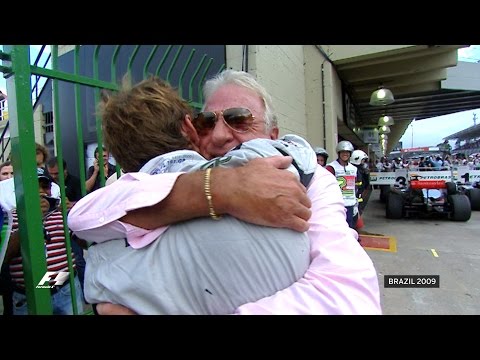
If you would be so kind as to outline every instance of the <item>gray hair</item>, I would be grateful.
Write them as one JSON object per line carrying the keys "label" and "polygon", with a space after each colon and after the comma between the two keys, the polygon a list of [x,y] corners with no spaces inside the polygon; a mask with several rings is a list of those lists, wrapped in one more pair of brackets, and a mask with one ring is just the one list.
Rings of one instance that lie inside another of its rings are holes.
{"label": "gray hair", "polygon": [[262,99],[265,109],[264,117],[265,127],[267,132],[278,126],[277,117],[274,113],[273,102],[271,97],[263,86],[262,87],[252,75],[243,71],[238,71],[231,69],[227,69],[218,74],[214,77],[206,81],[203,88],[203,91],[205,102],[222,86],[229,84],[233,84],[244,87],[253,91]]}

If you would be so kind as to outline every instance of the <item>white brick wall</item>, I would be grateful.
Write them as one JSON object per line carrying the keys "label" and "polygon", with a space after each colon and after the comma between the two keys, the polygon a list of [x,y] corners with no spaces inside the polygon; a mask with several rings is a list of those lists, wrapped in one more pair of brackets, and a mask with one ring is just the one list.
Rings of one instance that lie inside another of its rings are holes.
{"label": "white brick wall", "polygon": [[306,137],[307,133],[305,102],[305,86],[303,46],[299,45],[250,45],[249,64],[249,72],[257,76],[258,81],[263,85],[272,96],[279,123],[280,134],[293,133]]}

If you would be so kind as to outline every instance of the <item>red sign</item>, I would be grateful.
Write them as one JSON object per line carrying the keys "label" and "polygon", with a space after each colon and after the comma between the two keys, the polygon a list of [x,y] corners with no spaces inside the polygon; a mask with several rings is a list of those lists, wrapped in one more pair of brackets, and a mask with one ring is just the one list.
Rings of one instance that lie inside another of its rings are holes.
{"label": "red sign", "polygon": [[442,189],[446,188],[446,185],[445,180],[414,180],[410,181],[410,187],[413,189]]}
{"label": "red sign", "polygon": [[401,149],[401,152],[405,153],[410,152],[419,152],[423,151],[427,152],[431,149],[428,147],[417,147],[415,148],[411,148]]}

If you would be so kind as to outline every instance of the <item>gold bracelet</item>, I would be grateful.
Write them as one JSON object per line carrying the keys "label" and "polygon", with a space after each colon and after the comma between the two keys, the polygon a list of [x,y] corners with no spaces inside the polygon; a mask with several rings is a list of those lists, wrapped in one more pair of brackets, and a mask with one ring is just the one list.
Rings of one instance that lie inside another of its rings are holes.
{"label": "gold bracelet", "polygon": [[211,184],[210,186],[211,178],[211,168],[208,168],[205,173],[204,180],[204,190],[208,205],[209,209],[209,214],[211,218],[215,220],[219,220],[221,217],[221,215],[217,215],[214,209],[213,204],[211,192]]}

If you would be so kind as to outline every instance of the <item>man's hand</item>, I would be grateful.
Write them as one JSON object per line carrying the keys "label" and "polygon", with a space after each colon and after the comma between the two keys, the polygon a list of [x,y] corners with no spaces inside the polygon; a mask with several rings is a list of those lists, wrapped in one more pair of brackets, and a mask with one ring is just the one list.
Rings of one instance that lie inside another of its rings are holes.
{"label": "man's hand", "polygon": [[49,202],[44,196],[46,196],[48,195],[44,193],[40,193],[40,205],[42,213],[42,215],[45,215],[48,211],[50,207],[50,203]]}
{"label": "man's hand", "polygon": [[99,315],[137,315],[136,313],[129,309],[121,305],[109,303],[101,303],[97,304],[96,309]]}
{"label": "man's hand", "polygon": [[94,173],[97,173],[98,175],[99,171],[99,163],[98,159],[95,159],[93,165],[94,169]]}
{"label": "man's hand", "polygon": [[272,157],[252,160],[245,166],[233,169],[213,169],[211,184],[215,208],[221,213],[227,213],[244,221],[267,226],[288,228],[302,232],[308,230],[309,226],[308,221],[311,215],[311,202],[306,193],[306,189],[292,172],[283,170],[291,164],[292,158],[283,156]]}

